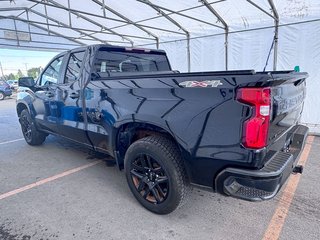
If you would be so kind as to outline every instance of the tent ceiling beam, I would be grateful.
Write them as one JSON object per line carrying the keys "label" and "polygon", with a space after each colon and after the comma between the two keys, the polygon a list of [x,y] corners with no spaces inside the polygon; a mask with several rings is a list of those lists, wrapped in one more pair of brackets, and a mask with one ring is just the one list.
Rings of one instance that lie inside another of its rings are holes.
{"label": "tent ceiling beam", "polygon": [[[72,39],[79,40],[92,41],[96,41],[92,39],[91,38],[81,37],[80,37],[75,37]],[[108,42],[110,43],[123,44],[123,42],[121,41],[109,40]]]}
{"label": "tent ceiling beam", "polygon": [[[89,16],[97,17],[98,18],[105,19],[117,22],[124,23],[123,25],[115,27],[110,28],[111,30],[122,27],[127,26],[133,24],[140,26],[144,28],[147,28],[161,31],[173,33],[181,35],[185,35],[186,34],[176,31],[174,31],[167,29],[151,26],[141,24],[137,24],[137,22],[128,23],[127,21],[119,19],[109,17],[105,17],[97,14],[86,12],[70,8],[69,10],[67,7],[62,6],[58,6],[45,2],[40,2],[36,0],[28,0],[35,3],[49,6],[55,8],[66,10],[68,11],[68,10],[83,14]],[[20,10],[24,10],[27,8],[24,8]]]}
{"label": "tent ceiling beam", "polygon": [[228,45],[229,29],[228,25],[224,19],[221,16],[211,5],[207,0],[200,0],[205,7],[221,22],[224,27],[225,33],[225,69],[228,70]]}
{"label": "tent ceiling beam", "polygon": [[[85,31],[97,34],[98,33],[110,35],[114,35],[111,33],[103,32],[92,30],[81,28],[79,28],[71,27],[66,24],[62,23],[56,20],[51,20],[54,21],[55,21],[56,24],[49,23],[49,26],[60,28],[69,29],[74,31],[77,32],[82,35],[86,35],[88,37],[92,38],[97,41],[104,43],[110,41],[105,41],[101,39],[95,37],[85,32]],[[41,25],[47,25],[47,24],[42,22],[36,21],[32,21],[30,20],[29,22],[34,24]],[[28,23],[28,20],[26,19],[21,18],[21,21]],[[148,40],[153,40],[153,38],[149,38]],[[6,18],[12,18],[12,16],[10,16]],[[49,20],[51,21],[50,17]],[[139,38],[138,36],[137,38]],[[144,37],[143,39],[145,39]],[[122,41],[121,43],[123,43]]]}
{"label": "tent ceiling beam", "polygon": [[[68,37],[64,35],[58,33],[54,31],[50,30],[51,36],[50,34],[50,37],[54,37],[65,38],[69,40],[78,43],[76,44],[63,44],[66,45],[72,45],[76,46],[80,45],[84,45],[85,44],[79,41],[76,41],[77,38],[73,37]],[[43,33],[31,31],[27,30],[29,31],[18,30],[19,33],[29,33],[31,38],[32,38],[32,35],[47,36],[49,36],[49,35],[46,28],[30,23],[28,24],[37,28],[47,32],[48,33]],[[12,29],[4,28],[0,28],[0,30],[8,31],[12,31]],[[18,18],[15,19],[18,21],[24,22],[24,19],[22,19],[22,21]],[[8,39],[6,38],[0,38],[3,39]],[[84,40],[88,40],[90,39],[86,39]],[[12,18],[11,20],[13,20]],[[91,38],[90,40],[92,40]]]}
{"label": "tent ceiling beam", "polygon": [[[20,18],[21,17],[10,16],[10,18],[9,19],[19,21],[28,23],[30,25],[40,29],[44,31],[48,32],[48,29],[46,28],[30,22],[28,22],[24,19]],[[49,29],[50,33],[55,35],[69,40],[81,45],[85,45],[83,43],[72,38],[61,34],[52,30]],[[44,34],[31,32],[29,33],[32,34],[44,35],[48,36],[48,34]],[[0,19],[7,19],[9,18],[7,17],[0,17]],[[20,31],[20,30],[17,32],[27,32],[25,31]],[[5,30],[10,30],[8,29],[2,29]]]}
{"label": "tent ceiling beam", "polygon": [[[45,5],[56,8],[65,10],[71,13],[72,13],[78,17],[79,14],[77,13],[81,13],[98,17],[103,18],[103,16],[95,15],[97,14],[92,14],[81,11],[80,11],[73,9],[68,9],[68,8],[61,5],[59,6],[57,6],[51,3],[35,1],[36,0],[28,0],[37,4],[34,5],[30,8],[24,8],[25,10],[36,11],[31,8],[39,4],[44,5]],[[68,29],[73,29],[83,35],[85,35],[94,39],[97,41],[104,43],[111,42],[113,41],[108,41],[97,38],[93,36],[91,35],[93,34],[88,34],[80,33],[79,30],[82,31],[87,31],[97,33],[103,33],[102,31],[93,31],[89,29],[77,28],[72,28],[69,26],[70,28]],[[59,24],[64,24],[65,29],[68,24],[65,25],[65,24],[57,20],[53,21]],[[122,35],[125,36],[135,37],[137,36],[127,35]],[[116,34],[110,33],[104,33],[106,34],[114,35]],[[130,44],[131,44],[131,42],[127,40]],[[70,25],[70,21],[69,19],[69,23]],[[121,38],[125,39],[122,37],[121,37]]]}
{"label": "tent ceiling beam", "polygon": [[76,13],[84,14],[90,16],[98,17],[104,19],[110,20],[112,21],[124,23],[129,23],[126,21],[110,17],[106,17],[96,14],[79,10],[67,7],[66,7],[62,5],[57,6],[47,2],[41,2],[37,0],[28,0],[31,2],[37,3],[42,5],[46,5],[54,8],[61,9],[69,11],[69,10],[73,12],[78,12]]}
{"label": "tent ceiling beam", "polygon": [[[136,24],[138,24],[138,22],[140,26],[146,26],[141,24],[140,23],[144,22],[152,20],[163,17],[162,15],[158,15],[160,16],[149,17],[151,18],[144,19],[137,21],[133,22]],[[176,12],[176,13],[180,13],[191,10],[203,7],[203,5],[197,5],[199,6],[195,6],[184,9],[177,11]],[[128,23],[126,24],[110,28],[113,29],[120,28],[131,24]],[[217,1],[211,2],[208,4],[214,4],[226,1],[227,0],[219,0]],[[172,15],[175,13],[168,13],[165,15],[170,16],[168,15]],[[178,33],[177,31],[177,34],[181,34],[184,35],[184,33]],[[146,27],[148,27],[147,25]]]}
{"label": "tent ceiling beam", "polygon": [[[224,28],[218,25],[214,24],[213,24],[209,22],[201,20],[185,14],[183,14],[177,11],[174,11],[170,9],[157,5],[152,3],[152,5],[158,8],[159,9],[170,12],[172,14],[180,15],[181,16],[195,21],[199,22],[215,27],[223,29]],[[149,0],[136,0],[143,3]],[[161,14],[162,16],[167,15],[169,14],[166,13]]]}
{"label": "tent ceiling beam", "polygon": [[36,3],[30,7],[29,8],[25,7],[25,10],[21,13],[16,16],[19,17],[25,13],[27,11],[38,5],[40,3]]}
{"label": "tent ceiling beam", "polygon": [[[93,24],[99,27],[108,31],[113,34],[118,36],[125,40],[127,40],[133,47],[134,43],[131,39],[126,36],[122,34],[120,34],[116,32],[115,31],[110,29],[99,23],[81,14],[76,11],[72,11],[70,10],[71,13],[80,18],[84,19],[84,20]],[[64,6],[52,0],[46,0],[56,6],[62,6],[62,7]]]}
{"label": "tent ceiling beam", "polygon": [[257,4],[251,0],[247,0],[248,4],[249,3],[264,13],[270,17],[274,19],[275,19],[275,16],[274,16],[265,10]]}
{"label": "tent ceiling beam", "polygon": [[136,0],[147,5],[154,9],[156,11],[169,21],[180,29],[185,33],[187,41],[187,54],[188,72],[192,71],[191,70],[191,61],[190,44],[190,33],[184,28],[176,21],[165,13],[157,6],[152,3],[148,0]]}
{"label": "tent ceiling beam", "polygon": [[[78,44],[83,45],[85,45],[82,42],[78,41],[75,39],[64,35],[50,29],[49,30],[40,26],[36,25],[37,24],[33,24],[29,22],[28,23],[28,24],[35,27],[45,31],[46,30],[50,32],[47,32],[55,35],[56,35],[60,37],[65,38]],[[15,19],[19,21],[24,20],[18,17]],[[33,33],[36,34],[38,33]]]}
{"label": "tent ceiling beam", "polygon": [[[34,47],[30,46],[20,46],[21,47],[21,48],[26,49],[37,50],[41,49],[46,50],[50,49],[51,50],[56,50],[63,51],[67,50],[66,48],[56,47],[58,48],[53,47],[47,48],[49,47],[44,47],[38,46]],[[15,50],[18,46],[19,48],[19,46],[15,45],[9,44],[0,43],[0,47],[1,46],[9,48],[14,48]]]}
{"label": "tent ceiling beam", "polygon": [[[101,4],[101,2],[97,0],[91,0],[95,3],[99,5],[102,9],[107,10],[112,13],[129,23],[139,29],[151,36],[155,39],[157,48],[159,48],[159,37],[157,36],[153,33],[147,30],[141,26],[137,24],[136,24],[130,19],[120,13],[112,8],[104,4],[104,0]],[[105,12],[104,13],[105,15]]]}
{"label": "tent ceiling beam", "polygon": [[[32,41],[35,43],[45,44],[54,45],[61,45],[68,46],[79,47],[79,45],[78,44],[64,43],[59,43],[44,41]],[[20,41],[21,43],[25,42],[29,42],[27,41],[25,41],[19,40],[19,44],[16,46],[21,46]],[[8,40],[7,38],[1,37],[0,38],[2,40]],[[16,21],[18,21],[17,19]],[[19,30],[18,32],[20,32]]]}
{"label": "tent ceiling beam", "polygon": [[[85,32],[81,30],[79,30],[72,28],[66,24],[59,21],[55,19],[45,15],[31,8],[25,10],[28,11],[37,15],[44,18],[48,18],[48,20],[52,21],[58,24],[56,27],[59,27],[68,28],[74,31],[80,33],[78,34],[86,35],[100,42],[104,42],[103,40],[95,37],[93,37],[89,35]],[[37,25],[40,24],[45,24],[41,22],[30,21],[29,19],[29,22],[31,22]],[[47,23],[46,25],[54,25],[54,26],[56,25]],[[28,22],[28,20],[24,19],[24,21]],[[22,18],[19,19],[22,20]]]}
{"label": "tent ceiling beam", "polygon": [[27,8],[23,7],[13,7],[9,8],[0,8],[0,11],[23,11]]}

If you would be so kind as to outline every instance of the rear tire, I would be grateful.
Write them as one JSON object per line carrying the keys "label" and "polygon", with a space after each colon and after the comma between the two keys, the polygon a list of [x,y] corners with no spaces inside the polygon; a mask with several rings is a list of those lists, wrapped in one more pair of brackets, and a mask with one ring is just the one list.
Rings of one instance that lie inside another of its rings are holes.
{"label": "rear tire", "polygon": [[0,100],[4,100],[5,96],[3,92],[0,91]]}
{"label": "rear tire", "polygon": [[184,204],[191,188],[182,162],[182,158],[178,148],[174,142],[167,138],[162,136],[148,136],[133,143],[128,149],[125,156],[125,172],[128,184],[131,191],[140,204],[150,211],[159,214],[168,214]]}
{"label": "rear tire", "polygon": [[31,117],[30,114],[27,109],[25,109],[21,112],[19,120],[21,125],[22,132],[26,142],[30,145],[34,146],[39,145],[40,145],[45,141],[47,134],[44,133],[39,131],[36,127],[34,122]]}

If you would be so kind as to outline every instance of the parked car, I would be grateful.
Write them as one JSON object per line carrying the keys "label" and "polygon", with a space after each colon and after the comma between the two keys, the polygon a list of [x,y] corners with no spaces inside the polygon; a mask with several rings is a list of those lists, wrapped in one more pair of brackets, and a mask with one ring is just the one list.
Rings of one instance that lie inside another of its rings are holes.
{"label": "parked car", "polygon": [[7,80],[7,83],[11,86],[9,87],[13,90],[17,90],[18,86],[18,80]]}
{"label": "parked car", "polygon": [[3,100],[5,97],[10,96],[12,95],[12,91],[9,84],[5,81],[0,79],[0,100]]}
{"label": "parked car", "polygon": [[297,166],[298,157],[304,147],[308,128],[299,124],[306,92],[306,82],[307,74],[290,71],[256,72],[252,70],[209,72],[179,73],[172,70],[165,52],[160,50],[127,48],[108,45],[92,45],[59,54],[49,63],[35,84],[34,79],[22,79],[18,82],[21,87],[17,97],[17,111],[25,141],[31,145],[41,145],[49,134],[59,135],[85,145],[97,151],[109,154],[114,158],[119,169],[124,169],[129,187],[136,199],[147,209],[158,214],[169,214],[184,202],[192,185],[204,188],[237,198],[253,201],[265,200],[274,197],[292,172],[302,172],[302,167]]}

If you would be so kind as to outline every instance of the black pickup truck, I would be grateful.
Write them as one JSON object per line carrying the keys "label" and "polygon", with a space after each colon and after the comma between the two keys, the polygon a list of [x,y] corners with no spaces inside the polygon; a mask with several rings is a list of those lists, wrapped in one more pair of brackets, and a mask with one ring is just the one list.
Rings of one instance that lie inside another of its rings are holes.
{"label": "black pickup truck", "polygon": [[149,210],[159,214],[169,214],[184,202],[192,186],[203,187],[229,196],[252,201],[265,200],[274,197],[292,172],[301,172],[301,167],[297,165],[298,157],[304,146],[308,128],[298,124],[305,100],[307,74],[290,71],[264,72],[255,72],[254,70],[184,73],[172,71],[165,52],[160,50],[130,48],[107,45],[93,45],[58,54],[45,68],[36,82],[32,79],[20,79],[16,107],[23,134],[27,143],[31,145],[41,145],[49,134],[55,134],[88,146],[95,151],[113,156],[119,169],[124,169],[129,187],[136,199]]}

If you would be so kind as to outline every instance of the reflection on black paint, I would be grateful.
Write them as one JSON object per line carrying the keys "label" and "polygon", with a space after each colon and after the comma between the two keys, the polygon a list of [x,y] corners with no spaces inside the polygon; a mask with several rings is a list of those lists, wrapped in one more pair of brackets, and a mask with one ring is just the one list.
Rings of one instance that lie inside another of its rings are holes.
{"label": "reflection on black paint", "polygon": [[135,109],[135,113],[138,113],[139,111],[139,110],[143,104],[147,99],[146,97],[140,96],[133,93],[134,89],[130,89],[129,92],[131,95],[137,97],[137,98],[140,102],[138,105],[136,111]]}
{"label": "reflection on black paint", "polygon": [[132,80],[130,81],[138,88],[142,88],[135,82],[137,81]]}
{"label": "reflection on black paint", "polygon": [[223,101],[224,102],[219,103],[214,106],[207,112],[204,122],[202,126],[202,128],[198,136],[196,143],[192,149],[192,156],[195,157],[202,139],[203,138],[203,134],[206,128],[210,115],[214,109],[215,109],[226,102],[232,99],[230,98]]}
{"label": "reflection on black paint", "polygon": [[170,91],[174,97],[175,97],[179,99],[179,102],[177,103],[162,115],[161,118],[163,118],[173,110],[185,100],[185,99],[182,98],[177,95],[176,95],[174,87],[173,89],[170,89]]}

